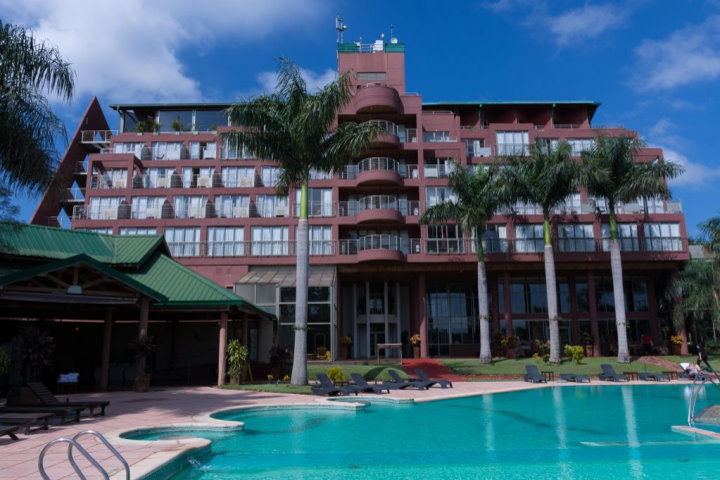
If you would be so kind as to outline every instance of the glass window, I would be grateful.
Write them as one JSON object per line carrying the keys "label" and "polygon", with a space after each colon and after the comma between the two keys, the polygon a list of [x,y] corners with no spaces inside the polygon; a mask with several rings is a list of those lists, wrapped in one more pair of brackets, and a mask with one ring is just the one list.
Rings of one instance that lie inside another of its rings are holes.
{"label": "glass window", "polygon": [[680,235],[680,227],[678,223],[644,223],[645,247],[647,251],[682,251],[683,247]]}
{"label": "glass window", "polygon": [[588,286],[587,282],[576,282],[575,284],[576,300],[577,304],[578,312],[589,312],[589,293]]}
{"label": "glass window", "polygon": [[169,248],[172,255],[178,257],[196,257],[200,255],[200,227],[176,228],[165,228],[164,235]]}
{"label": "glass window", "polygon": [[489,151],[487,155],[484,148],[484,139],[463,139],[463,143],[465,144],[466,154],[467,158],[480,157],[489,156]]}
{"label": "glass window", "polygon": [[215,197],[215,209],[218,216],[222,218],[248,218],[250,213],[249,207],[250,205],[249,196],[245,195],[219,195]]}
{"label": "glass window", "polygon": [[451,187],[426,187],[425,191],[426,193],[426,207],[430,207],[436,205],[449,201],[457,202],[457,196]]}
{"label": "glass window", "polygon": [[423,141],[428,142],[447,142],[454,141],[450,136],[450,131],[423,131]]}
{"label": "glass window", "polygon": [[190,159],[216,159],[216,142],[190,142]]}
{"label": "glass window", "polygon": [[89,202],[89,213],[88,218],[94,220],[107,220],[111,219],[113,220],[118,218],[118,212],[120,204],[124,199],[124,197],[92,197]]}
{"label": "glass window", "polygon": [[386,77],[386,72],[357,72],[357,78],[358,82],[380,82],[385,81]]}
{"label": "glass window", "polygon": [[567,139],[567,143],[570,145],[572,150],[571,153],[572,156],[581,156],[582,152],[590,151],[594,148],[595,144],[594,139]]}
{"label": "glass window", "polygon": [[143,188],[170,188],[171,184],[171,177],[174,172],[174,168],[160,168],[152,167],[147,169],[142,176]]}
{"label": "glass window", "polygon": [[221,159],[242,159],[253,158],[252,153],[243,145],[237,145],[232,142],[229,137],[223,136],[222,154]]}
{"label": "glass window", "polygon": [[[308,188],[308,217],[327,217],[333,215],[332,189],[328,188]],[[297,188],[295,198],[295,216],[299,216],[300,210],[300,202],[301,190]]]}
{"label": "glass window", "polygon": [[[633,223],[618,223],[618,238],[621,251],[639,251],[639,242],[637,224]],[[610,251],[610,231],[609,224],[602,224],[601,228],[603,240],[603,251]]]}
{"label": "glass window", "polygon": [[193,110],[184,110],[170,111],[160,110],[158,113],[158,122],[160,125],[160,131],[164,132],[175,131],[191,131],[193,124]]}
{"label": "glass window", "polygon": [[240,256],[244,255],[244,229],[241,227],[208,227],[208,256]]}
{"label": "glass window", "polygon": [[256,195],[256,204],[257,214],[261,217],[285,217],[289,215],[288,208],[288,196],[266,195]]}
{"label": "glass window", "polygon": [[162,218],[162,206],[165,200],[165,197],[144,197],[133,197],[131,207],[131,218],[136,219],[157,219]]}
{"label": "glass window", "polygon": [[525,155],[528,153],[529,137],[528,131],[499,131],[496,133],[497,149],[497,155]]}
{"label": "glass window", "polygon": [[252,167],[223,167],[221,170],[222,185],[227,188],[248,187],[253,187],[255,183],[255,169]]}
{"label": "glass window", "polygon": [[309,226],[309,251],[310,255],[333,255],[332,229],[330,226]]}
{"label": "glass window", "polygon": [[252,235],[251,254],[254,256],[277,255],[288,255],[289,250],[288,245],[288,226],[282,226],[280,227],[253,227],[251,231]]}
{"label": "glass window", "polygon": [[206,218],[206,209],[208,200],[208,196],[176,196],[174,199],[174,208],[175,218]]}
{"label": "glass window", "polygon": [[119,235],[148,235],[157,233],[156,228],[140,228],[124,227],[119,229]]}
{"label": "glass window", "polygon": [[612,277],[596,276],[595,281],[597,312],[614,312],[615,310],[613,286]]}
{"label": "glass window", "polygon": [[592,224],[565,224],[558,224],[558,246],[560,252],[593,252],[595,249],[595,242]]}
{"label": "glass window", "polygon": [[561,281],[558,278],[558,296],[560,312],[565,313],[571,312],[570,291],[569,284],[565,281]]}
{"label": "glass window", "polygon": [[267,187],[276,187],[278,183],[279,177],[281,173],[281,169],[278,167],[262,167],[261,172],[261,176],[262,186]]}
{"label": "glass window", "polygon": [[430,254],[437,254],[458,253],[464,251],[463,246],[463,239],[461,227],[458,225],[429,225],[426,252]]}
{"label": "glass window", "polygon": [[637,312],[644,312],[649,310],[647,282],[644,277],[633,276],[624,278],[624,284],[625,300],[628,311]]}
{"label": "glass window", "polygon": [[145,144],[141,142],[131,142],[133,143],[125,142],[119,142],[114,144],[114,153],[133,153],[140,160],[142,156],[142,150]]}
{"label": "glass window", "polygon": [[228,118],[226,113],[222,110],[195,110],[195,131],[216,131],[218,126],[228,126]]}
{"label": "glass window", "polygon": [[542,224],[524,224],[524,225],[515,225],[515,250],[519,253],[527,253],[542,252],[544,247],[544,232]]}
{"label": "glass window", "polygon": [[[152,160],[180,160],[183,155],[183,146],[182,142],[152,142]],[[186,152],[188,158],[190,152]]]}

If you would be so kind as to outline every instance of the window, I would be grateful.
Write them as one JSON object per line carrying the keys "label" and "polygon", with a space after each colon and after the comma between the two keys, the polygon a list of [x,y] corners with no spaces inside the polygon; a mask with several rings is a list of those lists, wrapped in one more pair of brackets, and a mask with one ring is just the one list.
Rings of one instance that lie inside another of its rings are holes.
{"label": "window", "polygon": [[562,204],[558,205],[553,211],[558,214],[575,214],[581,212],[581,197],[580,193],[575,193],[570,195],[566,198]]}
{"label": "window", "polygon": [[213,167],[207,167],[203,168],[182,168],[182,182],[184,188],[191,188],[195,187],[202,188],[211,188],[215,171]]}
{"label": "window", "polygon": [[96,220],[118,219],[118,211],[120,204],[124,199],[124,197],[94,197],[90,199],[89,206],[89,219]]}
{"label": "window", "polygon": [[250,204],[248,195],[219,195],[215,197],[215,208],[218,216],[222,218],[248,218],[250,215],[249,206]]}
{"label": "window", "polygon": [[450,131],[423,131],[423,141],[428,142],[450,142],[455,140],[450,137]]}
{"label": "window", "polygon": [[145,144],[141,142],[119,142],[114,144],[114,153],[133,153],[139,160],[142,155],[142,150]]}
{"label": "window", "polygon": [[315,169],[311,169],[310,174],[310,180],[328,180],[332,179],[332,172],[328,171],[320,171]]}
{"label": "window", "polygon": [[462,231],[459,225],[428,225],[427,253],[434,254],[458,253],[464,251]]}
{"label": "window", "polygon": [[678,223],[644,223],[645,247],[647,251],[682,251],[683,247],[682,239],[680,236],[680,228]]}
{"label": "window", "polygon": [[279,177],[281,173],[281,169],[278,167],[262,167],[261,172],[261,176],[262,186],[269,187],[276,187],[278,183]]}
{"label": "window", "polygon": [[222,167],[221,172],[222,185],[227,188],[248,187],[253,187],[255,183],[255,169],[252,167]]}
{"label": "window", "polygon": [[195,122],[194,129],[201,132],[206,131],[216,131],[218,126],[228,126],[228,115],[222,110],[195,110]]}
{"label": "window", "polygon": [[432,158],[430,159],[426,159],[424,165],[424,178],[446,178],[452,171],[456,162],[456,159],[450,158]]}
{"label": "window", "polygon": [[574,156],[581,156],[582,152],[589,151],[593,149],[595,145],[595,141],[592,139],[567,139],[567,143],[570,145],[572,150],[571,155]]}
{"label": "window", "polygon": [[542,252],[544,247],[544,232],[542,224],[527,224],[523,225],[515,225],[515,250],[519,253],[527,253]]}
{"label": "window", "polygon": [[236,145],[226,136],[223,137],[222,155],[221,159],[236,159],[253,158],[252,153],[243,145]]}
{"label": "window", "polygon": [[330,226],[309,226],[309,243],[310,241],[309,249],[310,255],[332,255],[333,253],[332,230]]}
{"label": "window", "polygon": [[156,228],[136,228],[124,227],[119,229],[119,235],[149,235],[157,233]]}
{"label": "window", "polygon": [[174,208],[175,218],[206,218],[206,209],[208,198],[207,196],[176,196],[174,199]]}
{"label": "window", "polygon": [[624,284],[625,300],[628,311],[635,312],[645,312],[649,310],[647,281],[644,277],[634,276],[629,277],[624,277]]}
{"label": "window", "polygon": [[184,110],[180,111],[178,110],[168,111],[160,110],[158,113],[158,121],[161,131],[165,132],[174,131],[191,131],[193,128],[193,110]]}
{"label": "window", "polygon": [[578,312],[589,312],[589,288],[587,282],[579,282],[579,281],[575,283],[576,300]]}
{"label": "window", "polygon": [[180,160],[182,156],[182,142],[153,142],[152,147],[152,160]]}
{"label": "window", "polygon": [[451,187],[426,187],[426,207],[430,207],[436,205],[438,205],[447,201],[457,202],[457,196]]}
{"label": "window", "polygon": [[[506,224],[486,224],[483,229],[481,237],[482,237],[483,247],[485,253],[508,253],[507,228]],[[472,252],[475,253],[475,230],[473,230]]]}
{"label": "window", "polygon": [[94,188],[127,188],[127,176],[128,172],[127,169],[116,169],[110,168],[105,170],[105,171],[94,176],[92,186]]}
{"label": "window", "polygon": [[357,82],[381,82],[386,80],[386,72],[357,72]]}
{"label": "window", "polygon": [[162,218],[162,206],[165,200],[165,197],[144,197],[133,197],[131,207],[131,218],[136,219],[157,219]]}
{"label": "window", "polygon": [[208,227],[208,245],[207,256],[240,256],[244,255],[244,229],[241,227]]}
{"label": "window", "polygon": [[251,231],[252,236],[251,255],[255,256],[276,255],[288,255],[288,226],[282,226],[280,227],[253,227]]}
{"label": "window", "polygon": [[614,312],[615,310],[614,295],[612,277],[606,276],[596,276],[595,280],[597,312]]}
{"label": "window", "polygon": [[485,148],[484,143],[484,139],[463,139],[463,142],[465,145],[466,154],[467,158],[480,157],[485,157],[490,156],[490,148]]}
{"label": "window", "polygon": [[289,215],[288,208],[288,196],[266,195],[256,195],[256,202],[257,214],[261,217],[285,217]]}
{"label": "window", "polygon": [[592,224],[558,224],[558,246],[560,252],[593,252],[595,249],[595,242]]}
{"label": "window", "polygon": [[174,173],[174,169],[170,168],[156,168],[148,168],[142,176],[143,188],[170,188],[172,175]]}
{"label": "window", "polygon": [[190,159],[212,159],[216,158],[216,142],[190,142]]}
{"label": "window", "polygon": [[75,230],[102,234],[112,234],[112,229],[113,228],[110,227],[106,228],[87,228],[77,229]]}
{"label": "window", "polygon": [[528,153],[529,135],[527,131],[502,132],[500,131],[496,133],[497,149],[497,155],[525,155]]}
{"label": "window", "polygon": [[[618,233],[618,238],[621,251],[639,251],[639,242],[637,224],[633,223],[617,223]],[[603,242],[603,251],[610,251],[610,244],[611,240],[609,224],[602,224],[601,227]]]}
{"label": "window", "polygon": [[191,227],[187,228],[165,228],[164,235],[172,256],[183,257],[191,257],[200,255],[200,228],[196,227]]}
{"label": "window", "polygon": [[[319,347],[331,348],[330,325],[332,320],[331,287],[325,287],[317,286],[308,288],[308,304],[307,319],[308,325],[307,330],[308,352],[316,352]],[[280,309],[279,320],[280,326],[278,338],[278,344],[282,347],[293,348],[294,336],[295,308],[295,287],[280,287],[280,298],[279,305]]]}
{"label": "window", "polygon": [[[309,188],[308,191],[308,217],[327,217],[333,215],[332,189]],[[300,202],[301,190],[296,190],[295,216],[299,216],[300,212]]]}
{"label": "window", "polygon": [[536,278],[521,278],[512,278],[510,287],[512,311],[514,313],[542,313],[547,312],[547,294],[544,279]]}

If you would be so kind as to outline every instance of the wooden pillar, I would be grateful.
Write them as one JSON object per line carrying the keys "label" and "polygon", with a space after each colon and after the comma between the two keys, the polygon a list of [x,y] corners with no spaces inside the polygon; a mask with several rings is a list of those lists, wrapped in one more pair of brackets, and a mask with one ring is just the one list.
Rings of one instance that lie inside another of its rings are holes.
{"label": "wooden pillar", "polygon": [[226,360],[225,362],[227,347],[228,313],[223,311],[220,315],[219,330],[218,357],[218,369],[217,367],[218,374],[217,385],[222,385],[225,383],[226,367]]}
{"label": "wooden pillar", "polygon": [[416,301],[418,307],[419,331],[421,338],[421,358],[428,358],[428,335],[426,293],[426,288],[425,273],[418,274],[418,284],[417,293],[418,297]]}
{"label": "wooden pillar", "polygon": [[594,276],[593,272],[588,272],[587,276],[588,288],[588,298],[591,327],[591,335],[593,339],[593,356],[600,356],[600,339],[598,323],[597,308],[597,301],[596,296]]}
{"label": "wooden pillar", "polygon": [[[149,308],[150,300],[147,296],[140,299],[140,313],[138,331],[138,339],[142,341],[146,341],[148,336],[149,316]],[[144,355],[140,355],[136,363],[136,375],[142,374],[145,372],[146,362],[146,358]]]}
{"label": "wooden pillar", "polygon": [[101,391],[107,391],[109,382],[109,372],[110,354],[111,338],[113,319],[113,307],[107,307],[105,312],[101,358],[100,377],[100,387]]}

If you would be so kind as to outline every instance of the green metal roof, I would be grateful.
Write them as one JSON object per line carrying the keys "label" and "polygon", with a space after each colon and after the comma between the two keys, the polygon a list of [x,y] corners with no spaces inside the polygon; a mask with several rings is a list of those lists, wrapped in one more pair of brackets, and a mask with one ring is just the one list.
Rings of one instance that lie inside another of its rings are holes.
{"label": "green metal roof", "polygon": [[38,257],[50,259],[62,259],[81,254],[85,254],[100,262],[113,265],[128,265],[142,263],[151,254],[158,249],[164,252],[168,251],[162,235],[135,235],[119,236],[33,225],[4,222],[0,222],[0,252],[4,254],[22,257]]}

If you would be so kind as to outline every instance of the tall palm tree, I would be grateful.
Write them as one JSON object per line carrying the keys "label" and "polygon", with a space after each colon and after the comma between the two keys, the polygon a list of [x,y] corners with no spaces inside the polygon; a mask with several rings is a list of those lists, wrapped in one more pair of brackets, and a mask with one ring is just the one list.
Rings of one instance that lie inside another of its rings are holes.
{"label": "tall palm tree", "polygon": [[614,137],[602,135],[595,138],[595,146],[589,151],[583,153],[583,183],[589,195],[606,200],[609,218],[611,264],[617,332],[618,362],[627,364],[630,360],[627,338],[622,268],[616,209],[622,203],[633,202],[640,198],[660,197],[666,199],[671,196],[666,181],[682,173],[682,167],[672,162],[659,159],[647,162],[636,162],[635,157],[641,145],[638,139],[624,136]]}
{"label": "tall palm tree", "polygon": [[64,60],[57,49],[35,40],[32,34],[21,27],[0,22],[0,181],[7,194],[13,189],[26,189],[30,191],[41,191],[49,185],[55,172],[54,163],[57,157],[55,146],[56,137],[65,135],[64,124],[52,111],[44,94],[53,94],[68,101],[74,93],[74,75],[69,63]]}
{"label": "tall palm tree", "polygon": [[291,187],[300,189],[300,207],[296,243],[296,290],[294,358],[291,383],[298,385],[307,384],[307,309],[309,254],[308,225],[308,182],[312,170],[329,172],[337,169],[349,158],[368,148],[379,132],[379,127],[371,124],[348,122],[335,125],[336,113],[351,99],[349,71],[315,93],[310,93],[298,67],[288,59],[280,59],[276,92],[262,95],[247,102],[232,105],[227,110],[232,124],[244,126],[241,130],[236,130],[224,135],[230,148],[245,147],[259,158],[274,159],[279,162],[281,169],[277,190],[279,194],[287,194]]}
{"label": "tall palm tree", "polygon": [[421,217],[420,224],[438,224],[450,221],[457,222],[465,234],[475,231],[475,245],[478,264],[477,268],[478,304],[480,327],[480,363],[488,363],[492,361],[490,334],[487,278],[485,260],[485,251],[482,240],[482,232],[487,221],[493,217],[496,211],[507,203],[502,197],[499,185],[500,174],[497,165],[477,168],[471,174],[464,166],[456,165],[449,176],[449,183],[457,197],[456,201],[448,200],[443,203],[428,208]]}
{"label": "tall palm tree", "polygon": [[551,221],[552,212],[566,201],[577,189],[579,178],[579,164],[571,160],[571,146],[566,142],[560,142],[556,147],[544,146],[538,138],[528,157],[511,157],[506,159],[507,165],[503,172],[505,180],[504,184],[512,201],[521,201],[541,206],[543,217],[544,243],[544,261],[550,340],[550,362],[557,363],[561,362],[556,274],[552,242]]}

